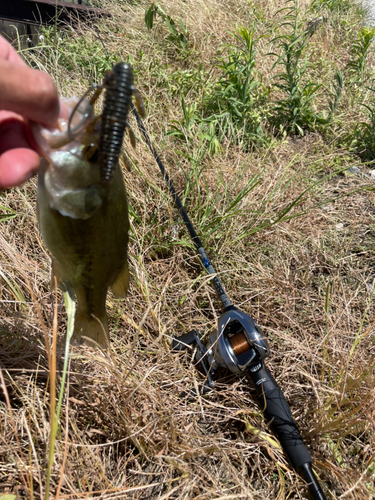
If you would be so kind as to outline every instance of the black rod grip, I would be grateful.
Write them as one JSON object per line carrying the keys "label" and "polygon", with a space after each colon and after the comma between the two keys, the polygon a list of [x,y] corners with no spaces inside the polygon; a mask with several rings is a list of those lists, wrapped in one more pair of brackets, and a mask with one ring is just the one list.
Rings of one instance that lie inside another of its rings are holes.
{"label": "black rod grip", "polygon": [[255,385],[258,398],[265,416],[270,423],[293,467],[297,470],[306,463],[312,463],[311,456],[300,434],[288,404],[279,386],[262,361],[260,368],[256,371],[248,371]]}
{"label": "black rod grip", "polygon": [[256,365],[252,365],[249,369],[249,373],[255,385],[257,394],[265,417],[269,420],[274,431],[279,440],[282,447],[288,458],[295,470],[299,472],[306,481],[311,495],[314,500],[325,500],[324,494],[311,468],[312,460],[311,456],[301,436],[288,404],[279,386],[271,374],[262,361]]}

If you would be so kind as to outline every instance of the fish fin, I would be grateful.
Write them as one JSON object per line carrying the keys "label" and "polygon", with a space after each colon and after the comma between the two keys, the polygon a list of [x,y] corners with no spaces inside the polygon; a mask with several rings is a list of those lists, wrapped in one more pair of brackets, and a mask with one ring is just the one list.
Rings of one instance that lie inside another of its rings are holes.
{"label": "fish fin", "polygon": [[77,308],[74,323],[74,330],[72,338],[72,343],[88,345],[94,347],[100,346],[102,348],[109,348],[109,333],[106,313],[100,319],[92,315],[91,316]]}
{"label": "fish fin", "polygon": [[55,290],[55,286],[57,283],[57,286],[61,286],[62,283],[64,283],[63,273],[61,268],[57,260],[53,258],[52,257],[51,278],[51,291]]}
{"label": "fish fin", "polygon": [[55,282],[63,293],[68,292],[73,301],[75,298],[74,290],[73,289],[68,281],[64,279],[63,272],[57,260],[53,258],[52,259],[51,282],[51,290],[54,291],[55,289]]}
{"label": "fish fin", "polygon": [[126,261],[118,276],[110,287],[116,299],[120,299],[125,298],[127,293],[129,282],[129,278],[128,265],[127,261]]}

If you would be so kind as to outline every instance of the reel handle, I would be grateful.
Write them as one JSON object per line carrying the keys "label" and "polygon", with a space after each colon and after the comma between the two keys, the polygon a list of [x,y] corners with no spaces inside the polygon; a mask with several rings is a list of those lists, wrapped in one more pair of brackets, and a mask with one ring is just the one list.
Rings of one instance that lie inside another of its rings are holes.
{"label": "reel handle", "polygon": [[257,394],[265,416],[269,421],[285,452],[294,469],[300,473],[306,481],[311,495],[314,500],[327,500],[311,468],[312,460],[311,456],[301,436],[288,404],[279,386],[263,362],[261,360],[259,363],[251,365],[248,372],[255,384]]}

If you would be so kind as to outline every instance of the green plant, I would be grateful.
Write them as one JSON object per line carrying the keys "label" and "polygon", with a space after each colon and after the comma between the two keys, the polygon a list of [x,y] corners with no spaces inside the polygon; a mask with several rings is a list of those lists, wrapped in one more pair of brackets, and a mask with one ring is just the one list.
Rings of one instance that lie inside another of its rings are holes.
{"label": "green plant", "polygon": [[5,284],[8,285],[8,293],[9,293],[14,297],[16,301],[20,303],[23,309],[27,310],[27,302],[21,288],[18,285],[15,279],[10,276],[5,270],[0,269],[0,277]]}
{"label": "green plant", "polygon": [[220,153],[222,140],[226,139],[247,149],[256,144],[267,143],[268,139],[263,127],[267,115],[268,105],[267,101],[268,91],[263,85],[260,77],[255,68],[256,42],[254,35],[254,28],[248,29],[242,25],[232,34],[236,43],[226,45],[228,51],[226,56],[221,58],[214,67],[221,69],[221,75],[217,82],[206,87],[205,94],[201,108],[195,103],[187,105],[183,96],[181,100],[183,115],[182,121],[173,123],[169,134],[188,141],[198,137],[201,144],[206,143],[209,153]]}
{"label": "green plant", "polygon": [[341,97],[343,85],[343,77],[340,71],[336,71],[333,97],[328,103],[329,112],[327,118],[318,114],[315,109],[313,101],[317,96],[322,84],[309,80],[308,69],[313,65],[307,60],[306,49],[311,37],[311,31],[305,28],[305,22],[299,18],[299,0],[288,0],[288,3],[293,3],[292,7],[288,6],[278,11],[284,13],[280,22],[280,28],[285,27],[290,31],[275,38],[271,41],[277,43],[280,50],[280,55],[274,53],[270,54],[278,57],[273,67],[281,66],[281,72],[276,74],[273,78],[276,82],[274,86],[282,92],[282,97],[276,100],[272,112],[271,123],[277,128],[293,135],[298,134],[303,135],[306,130],[315,128],[316,124],[326,125],[330,122],[338,106]]}
{"label": "green plant", "polygon": [[67,70],[79,74],[84,81],[90,80],[101,81],[107,71],[111,70],[114,64],[120,60],[116,54],[111,54],[105,53],[101,41],[92,36],[71,35],[70,33],[62,32],[55,33],[54,29],[49,27],[43,27],[41,30],[42,39],[38,46],[36,47],[39,51],[40,58],[50,59],[54,60],[56,66]]}
{"label": "green plant", "polygon": [[282,198],[296,178],[300,174],[297,170],[288,177],[288,173],[294,162],[298,158],[298,154],[289,164],[285,169],[282,175],[274,184],[270,193],[266,195],[261,203],[256,207],[254,211],[247,210],[248,215],[245,223],[235,239],[234,243],[267,228],[286,221],[301,217],[307,214],[320,206],[339,199],[340,197],[334,197],[318,204],[306,207],[306,202],[311,194],[319,192],[323,183],[348,169],[340,169],[316,180],[310,180],[307,186],[303,191],[281,203]]}
{"label": "green plant", "polygon": [[167,78],[168,82],[168,90],[172,96],[180,97],[189,94],[190,99],[198,99],[203,89],[205,89],[210,86],[210,76],[207,70],[203,64],[199,63],[197,66],[191,65],[186,69],[184,68],[176,68],[173,72],[168,74]]}
{"label": "green plant", "polygon": [[352,144],[357,150],[363,159],[371,161],[375,159],[375,96],[374,98],[375,88],[367,88],[373,93],[368,103],[362,103],[362,107],[364,108],[364,112],[368,120],[366,121],[360,121],[356,126],[353,134],[351,138],[352,140]]}
{"label": "green plant", "polygon": [[3,221],[1,222],[15,218],[17,216],[17,212],[14,210],[8,207],[0,205],[0,211],[1,209],[0,216],[0,221]]}
{"label": "green plant", "polygon": [[216,190],[210,197],[205,204],[200,217],[200,233],[203,234],[215,235],[216,238],[222,237],[226,237],[229,227],[235,225],[237,218],[242,215],[247,215],[247,210],[246,205],[248,200],[248,196],[258,185],[261,181],[262,172],[252,175],[246,183],[241,188],[239,187],[248,173],[251,163],[251,161],[242,167],[237,174],[228,182],[220,175]]}
{"label": "green plant", "polygon": [[331,100],[328,101],[329,114],[327,119],[319,119],[320,123],[325,124],[329,123],[333,117],[333,116],[337,109],[340,102],[344,85],[343,73],[339,70],[335,73],[334,80],[334,85],[333,83],[334,90],[331,96]]}
{"label": "green plant", "polygon": [[177,19],[178,27],[172,17],[165,13],[161,6],[152,2],[150,6],[146,9],[145,14],[145,24],[150,31],[153,27],[154,21],[158,14],[165,22],[170,33],[170,38],[174,43],[178,43],[181,47],[181,48],[186,49],[188,44],[186,27],[181,19]]}
{"label": "green plant", "polygon": [[166,134],[172,136],[184,141],[188,144],[195,139],[198,139],[198,156],[202,159],[201,152],[202,150],[206,150],[210,153],[215,154],[221,151],[221,145],[216,133],[216,121],[210,117],[207,119],[202,118],[202,112],[198,110],[198,106],[196,102],[187,105],[183,96],[181,98],[181,105],[183,113],[183,117],[180,121],[174,120],[171,122],[170,129]]}
{"label": "green plant", "polygon": [[191,104],[186,105],[184,97],[182,95],[181,100],[181,106],[183,113],[183,117],[181,121],[172,121],[171,129],[168,131],[168,135],[171,135],[181,140],[189,141],[189,139],[198,120],[197,107],[197,103],[195,102]]}
{"label": "green plant", "polygon": [[348,0],[313,0],[309,8],[310,11],[315,14],[323,17],[324,21],[332,27],[335,33],[336,42],[339,42],[342,37],[343,32],[351,33],[353,29],[357,29],[358,25],[358,20],[362,25],[371,18],[370,6],[370,2],[364,2]]}
{"label": "green plant", "polygon": [[232,35],[236,42],[227,45],[228,52],[226,57],[222,57],[217,67],[221,69],[223,74],[203,103],[207,122],[211,123],[216,122],[215,126],[216,134],[220,141],[225,137],[231,138],[234,143],[242,144],[246,149],[250,143],[259,143],[267,140],[263,126],[267,112],[267,89],[263,86],[261,77],[256,68],[256,45],[258,40],[254,38],[255,27],[249,29],[241,25]]}
{"label": "green plant", "polygon": [[272,121],[276,126],[284,128],[289,133],[302,135],[314,122],[316,117],[311,105],[312,98],[316,95],[322,85],[311,81],[306,78],[306,72],[309,65],[304,50],[308,44],[310,38],[309,33],[305,29],[304,22],[299,19],[299,0],[288,0],[288,3],[293,3],[292,7],[289,6],[279,10],[278,13],[283,13],[280,23],[280,28],[285,27],[289,29],[288,33],[276,37],[271,41],[277,43],[281,52],[273,67],[281,66],[282,71],[274,76],[275,86],[283,93],[283,97],[277,100],[273,109]]}
{"label": "green plant", "polygon": [[[63,293],[66,311],[68,320],[67,326],[64,361],[58,402],[56,408],[56,359],[57,329],[57,314],[55,309],[55,318],[53,328],[53,343],[49,350],[50,358],[50,390],[51,394],[50,405],[50,428],[47,471],[46,472],[46,480],[44,500],[50,499],[50,487],[51,477],[55,456],[55,446],[57,433],[59,429],[60,417],[68,368],[70,342],[74,331],[74,321],[76,308],[74,300],[71,296],[69,290]],[[58,491],[60,491],[62,483],[61,477],[58,486]],[[65,458],[63,461],[63,468],[65,463]],[[57,309],[57,302],[54,307]]]}
{"label": "green plant", "polygon": [[311,7],[310,7],[312,11],[317,11],[326,10],[332,14],[333,13],[345,14],[348,13],[353,3],[349,0],[313,0]]}
{"label": "green plant", "polygon": [[363,83],[365,76],[365,72],[370,51],[375,35],[375,27],[368,27],[366,26],[361,28],[357,38],[352,44],[350,52],[351,54],[351,59],[348,65],[348,68],[352,76],[351,80],[354,83]]}
{"label": "green plant", "polygon": [[236,32],[232,34],[238,44],[228,44],[229,49],[227,58],[221,58],[221,64],[216,65],[223,70],[224,76],[218,81],[218,101],[225,101],[227,105],[227,109],[230,109],[232,115],[239,115],[244,107],[245,110],[250,109],[254,106],[253,91],[262,83],[256,79],[255,70],[256,41],[254,38],[254,27],[249,30],[245,27],[241,25]]}

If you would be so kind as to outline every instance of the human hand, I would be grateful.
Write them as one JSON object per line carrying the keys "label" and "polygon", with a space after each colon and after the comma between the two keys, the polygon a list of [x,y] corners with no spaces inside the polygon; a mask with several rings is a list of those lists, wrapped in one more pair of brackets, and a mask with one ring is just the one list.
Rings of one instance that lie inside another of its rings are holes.
{"label": "human hand", "polygon": [[35,174],[39,166],[40,156],[37,152],[37,146],[29,127],[29,119],[48,127],[55,127],[60,113],[60,103],[55,85],[51,77],[47,74],[29,67],[25,63],[8,42],[0,35],[0,188],[7,188],[19,185],[26,181]]}

